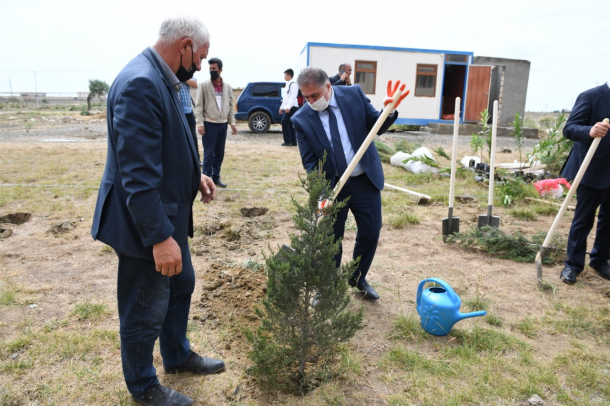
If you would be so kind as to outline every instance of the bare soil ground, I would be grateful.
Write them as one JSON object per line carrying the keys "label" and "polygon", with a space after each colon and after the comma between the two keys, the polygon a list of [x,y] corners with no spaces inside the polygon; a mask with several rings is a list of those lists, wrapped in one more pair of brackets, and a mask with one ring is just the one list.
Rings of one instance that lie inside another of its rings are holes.
{"label": "bare soil ground", "polygon": [[[592,308],[608,307],[608,283],[587,267],[575,287],[558,282],[561,265],[545,266],[545,275],[554,285],[552,292],[537,291],[534,265],[504,260],[477,250],[441,241],[441,221],[447,214],[446,204],[436,201],[422,206],[393,191],[384,192],[384,202],[402,198],[408,211],[418,216],[421,222],[397,230],[384,223],[376,256],[369,277],[382,297],[378,302],[363,301],[354,291],[355,305],[365,306],[365,325],[349,343],[349,355],[360,368],[348,369],[343,378],[325,385],[304,398],[263,391],[249,374],[248,347],[241,328],[258,325],[253,310],[265,293],[261,253],[288,242],[292,226],[289,196],[303,197],[296,178],[301,169],[298,148],[281,147],[279,127],[265,135],[253,135],[241,124],[238,136],[228,136],[223,178],[230,188],[219,191],[218,200],[205,207],[195,202],[196,235],[190,244],[198,282],[192,303],[190,337],[195,349],[205,355],[221,358],[227,363],[227,372],[210,377],[161,375],[161,380],[206,405],[231,404],[433,404],[426,396],[409,397],[409,388],[419,385],[405,370],[382,362],[396,344],[394,323],[403,315],[416,315],[415,300],[418,283],[427,276],[445,279],[464,299],[485,298],[488,312],[504,320],[499,330],[516,336],[528,345],[533,359],[544,364],[579,342],[607,357],[608,338],[585,334],[578,338],[546,327],[534,336],[528,336],[518,327],[525,318],[540,322],[557,310],[557,302],[566,306]],[[60,117],[43,120],[26,129],[22,121],[14,127],[4,115],[4,127],[0,128],[0,183],[28,184],[32,186],[0,187],[0,215],[31,211],[31,219],[23,224],[2,223],[2,229],[11,229],[11,235],[0,240],[0,277],[5,293],[11,286],[16,298],[0,302],[0,404],[130,404],[122,380],[115,295],[116,256],[100,243],[92,241],[89,230],[106,152],[104,120],[99,118],[62,123]],[[554,216],[544,214],[531,221],[520,220],[501,207],[495,209],[504,231],[519,230],[526,235],[548,230]],[[486,188],[480,189],[475,200],[455,205],[463,229],[477,222],[478,216],[486,212]],[[427,356],[435,357],[443,346],[450,346],[457,339],[451,335],[406,344]],[[449,137],[401,134],[382,137],[389,145],[401,138],[416,138],[429,147],[442,146],[450,152]],[[113,335],[98,342],[99,346],[83,350],[82,343],[66,349],[65,343],[91,331],[110,331]],[[102,302],[107,310],[99,319],[79,319],[77,304]],[[400,183],[405,170],[384,165],[387,181],[425,193],[427,186]],[[515,398],[469,399],[454,404],[517,404],[528,399],[526,392]],[[58,354],[48,355],[48,363],[35,355],[34,348],[44,349],[49,334],[56,334]],[[574,397],[569,404],[609,403],[592,388],[589,397]],[[344,244],[344,260],[352,252],[356,227],[348,227]],[[538,393],[554,405],[564,403],[549,384]],[[459,327],[463,332],[484,324],[483,318],[461,321]],[[71,189],[34,186],[69,183],[81,187],[75,196]],[[572,215],[569,211],[558,231],[567,236]],[[507,163],[518,157],[515,151],[497,158]],[[460,155],[469,153],[466,140],[461,140]],[[25,336],[31,341],[21,347],[14,343]],[[162,364],[158,353],[155,359],[158,370]],[[69,157],[74,163],[56,162]]]}

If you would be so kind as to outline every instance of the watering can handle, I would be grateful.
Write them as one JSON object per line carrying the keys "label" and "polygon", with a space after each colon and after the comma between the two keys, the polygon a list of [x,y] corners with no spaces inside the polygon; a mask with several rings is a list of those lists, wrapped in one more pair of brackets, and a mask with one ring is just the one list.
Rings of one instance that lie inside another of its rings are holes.
{"label": "watering can handle", "polygon": [[417,298],[416,303],[416,307],[418,307],[421,300],[421,296],[423,292],[423,286],[427,283],[433,282],[441,286],[446,290],[452,301],[457,301],[457,296],[453,289],[444,281],[440,279],[436,278],[428,278],[421,281],[418,288]]}

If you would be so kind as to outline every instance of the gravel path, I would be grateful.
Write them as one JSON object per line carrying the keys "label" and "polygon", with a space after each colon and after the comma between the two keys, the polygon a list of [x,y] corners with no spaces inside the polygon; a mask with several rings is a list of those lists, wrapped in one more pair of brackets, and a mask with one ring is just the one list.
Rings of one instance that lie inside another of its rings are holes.
{"label": "gravel path", "polygon": [[[41,122],[32,122],[31,128],[27,128],[27,121],[24,125],[23,121],[3,123],[0,124],[0,142],[81,142],[86,141],[105,142],[107,135],[106,121],[102,119],[94,120],[80,120],[68,122],[61,122],[61,120],[46,119]],[[273,125],[268,133],[256,134],[250,131],[246,123],[238,123],[238,134],[228,136],[227,143],[275,145],[281,145],[283,139],[280,125]],[[403,139],[426,146],[436,147],[441,145],[446,146],[452,144],[452,135],[431,134],[426,132],[409,131],[407,132],[396,132],[384,134],[381,138],[385,141],[394,142]],[[506,137],[497,137],[497,147],[515,149],[515,143],[514,138]],[[525,138],[524,143],[524,148],[529,149],[537,144],[540,140]],[[470,142],[470,136],[459,136],[459,146],[468,147]]]}

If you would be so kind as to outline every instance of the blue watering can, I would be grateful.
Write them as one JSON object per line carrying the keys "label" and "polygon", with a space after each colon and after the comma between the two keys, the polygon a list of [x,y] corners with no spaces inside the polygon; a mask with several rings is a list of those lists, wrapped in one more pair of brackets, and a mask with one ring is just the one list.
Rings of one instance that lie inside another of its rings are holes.
{"label": "blue watering can", "polygon": [[[447,335],[450,331],[454,324],[463,319],[468,318],[486,315],[486,311],[481,311],[469,313],[462,313],[459,311],[461,304],[461,300],[451,287],[443,280],[436,278],[427,278],[420,282],[418,289],[416,301],[417,311],[421,319],[421,325],[424,330],[430,334],[440,336]],[[431,287],[423,290],[423,286],[429,282],[433,282],[441,286]]]}

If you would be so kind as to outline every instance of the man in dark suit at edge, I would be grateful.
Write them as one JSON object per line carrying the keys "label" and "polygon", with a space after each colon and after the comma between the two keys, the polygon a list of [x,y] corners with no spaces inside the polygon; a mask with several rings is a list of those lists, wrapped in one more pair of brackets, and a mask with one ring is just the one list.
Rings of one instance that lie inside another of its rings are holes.
{"label": "man in dark suit at edge", "polygon": [[214,199],[216,191],[213,181],[200,172],[198,154],[190,128],[182,109],[179,96],[180,84],[189,80],[207,56],[209,47],[209,33],[197,18],[182,16],[167,19],[162,23],[157,42],[130,61],[113,82],[108,95],[108,151],[106,165],[99,192],[92,227],[92,237],[112,247],[118,255],[117,298],[120,323],[121,354],[124,377],[134,401],[143,405],[190,405],[192,400],[178,392],[160,385],[153,363],[153,351],[156,339],[160,338],[160,349],[166,373],[186,371],[202,374],[216,373],[224,369],[224,361],[201,357],[191,350],[186,334],[191,297],[196,282],[188,245],[188,237],[193,235],[192,204],[199,190],[202,202],[207,203]]}
{"label": "man in dark suit at edge", "polygon": [[605,279],[610,279],[610,267],[608,263],[610,247],[610,164],[610,138],[605,138],[610,126],[602,122],[604,118],[610,118],[610,81],[602,85],[588,90],[579,95],[563,131],[565,137],[575,142],[562,172],[562,176],[570,180],[574,179],[594,138],[603,137],[577,190],[578,199],[569,235],[567,248],[568,256],[560,276],[565,283],[571,284],[576,282],[576,277],[584,268],[588,235],[594,225],[596,212],[599,207],[596,236],[591,252],[589,266]]}
{"label": "man in dark suit at edge", "polygon": [[[307,102],[292,118],[303,165],[308,172],[316,169],[326,150],[327,158],[323,169],[334,187],[380,116],[380,112],[374,108],[359,86],[331,86],[327,74],[321,69],[314,67],[306,67],[300,72],[297,81],[301,91]],[[381,191],[384,185],[384,176],[380,158],[374,144],[372,142],[340,193],[334,198],[338,201],[342,201],[349,197],[347,204],[338,214],[334,229],[335,238],[343,238],[348,211],[352,210],[358,227],[353,258],[361,257],[358,267],[348,281],[349,286],[358,288],[367,299],[376,300],[380,298],[375,290],[367,281],[366,277],[374,257],[382,225],[381,202]],[[384,122],[378,133],[382,134],[397,120],[398,112],[392,112]],[[340,266],[342,249],[335,258],[336,264]]]}
{"label": "man in dark suit at edge", "polygon": [[332,86],[344,85],[348,86],[352,86],[351,80],[352,66],[348,63],[341,63],[338,68],[339,72],[338,74],[329,78],[329,80]]}

